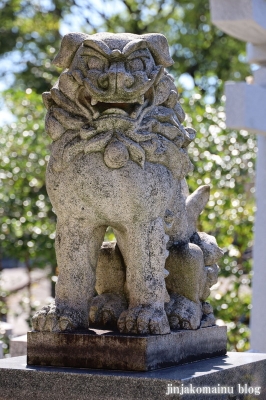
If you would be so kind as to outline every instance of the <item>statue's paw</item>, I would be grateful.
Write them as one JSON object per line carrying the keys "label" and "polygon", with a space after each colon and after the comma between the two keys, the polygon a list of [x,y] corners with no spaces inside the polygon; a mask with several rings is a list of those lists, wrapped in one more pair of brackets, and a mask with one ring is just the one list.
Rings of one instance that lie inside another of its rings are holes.
{"label": "statue's paw", "polygon": [[49,305],[43,307],[40,311],[36,312],[32,319],[32,326],[35,331],[54,332],[68,331],[72,331],[82,327],[81,319],[77,311],[59,309],[53,302]]}
{"label": "statue's paw", "polygon": [[121,333],[142,334],[154,334],[152,335],[165,334],[170,333],[170,329],[166,314],[163,308],[162,309],[158,309],[152,306],[141,305],[137,307],[130,308],[122,313],[118,321],[118,327]]}
{"label": "statue's paw", "polygon": [[203,302],[202,305],[202,309],[203,313],[201,321],[201,328],[206,327],[214,326],[216,322],[216,320],[213,313],[213,309],[211,305],[209,303],[205,302]]}
{"label": "statue's paw", "polygon": [[194,330],[199,328],[200,326],[202,315],[202,308],[200,303],[198,304],[188,299],[183,296],[175,294],[170,295],[171,301],[165,305],[165,309],[171,329],[175,330],[178,329],[192,329]]}
{"label": "statue's paw", "polygon": [[113,329],[117,328],[117,322],[119,317],[123,311],[127,309],[127,302],[124,296],[116,294],[110,293],[99,295],[93,298],[90,308],[89,317],[89,324],[95,326],[93,327],[108,329]]}

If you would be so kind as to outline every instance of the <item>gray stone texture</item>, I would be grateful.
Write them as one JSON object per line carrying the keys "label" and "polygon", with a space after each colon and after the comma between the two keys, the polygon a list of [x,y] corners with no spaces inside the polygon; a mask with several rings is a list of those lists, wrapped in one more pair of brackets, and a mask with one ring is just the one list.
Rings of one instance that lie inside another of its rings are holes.
{"label": "gray stone texture", "polygon": [[266,65],[266,36],[264,42],[262,45],[256,45],[249,43],[247,45],[247,59],[248,63],[252,64],[256,64],[264,66]]}
{"label": "gray stone texture", "polygon": [[[253,75],[254,77],[254,83],[263,87],[266,88],[266,68],[264,67],[262,67],[254,71]],[[265,56],[265,61],[266,59],[266,54]]]}
{"label": "gray stone texture", "polygon": [[[48,193],[57,217],[56,253],[59,270],[55,302],[45,307],[33,317],[33,330],[53,332],[87,329],[89,319],[93,326],[118,328],[121,333],[142,334],[169,334],[171,329],[197,329],[201,326],[211,326],[215,323],[213,313],[203,313],[203,306],[209,294],[209,288],[217,281],[218,261],[222,253],[214,238],[204,233],[197,233],[197,220],[209,199],[210,186],[202,186],[189,195],[185,177],[192,167],[186,148],[195,138],[195,129],[184,127],[185,114],[180,104],[173,78],[166,70],[172,63],[166,38],[160,34],[147,34],[143,35],[102,33],[91,35],[72,33],[63,38],[60,50],[53,63],[65,69],[51,90],[42,95],[47,108],[46,129],[52,140],[51,155],[47,170],[46,180]],[[108,226],[112,227],[117,239],[117,244],[101,244]]]}
{"label": "gray stone texture", "polygon": [[212,22],[220,29],[230,35],[244,41],[256,44],[260,44],[265,43],[266,27],[266,21],[265,17],[266,13],[266,4],[265,0],[239,0],[235,1],[229,0],[210,0]]}
{"label": "gray stone texture", "polygon": [[[249,400],[253,399],[264,400],[266,396],[266,354],[228,353],[228,356],[219,357],[161,370],[145,372],[129,372],[64,368],[26,366],[26,357],[22,357],[0,360],[0,400],[56,400],[60,399],[77,400],[160,400],[169,398],[191,400]],[[182,396],[176,395],[166,395],[167,388],[171,383],[175,388],[182,385],[197,387],[207,386],[211,387],[226,386],[233,387],[234,395],[223,394],[213,395],[192,394]],[[247,394],[237,395],[239,383],[243,387],[246,383],[247,387],[260,387],[260,395],[254,396]]]}
{"label": "gray stone texture", "polygon": [[239,129],[244,129],[255,133],[266,134],[265,104],[266,100],[266,88],[260,85],[255,84],[249,84],[245,82],[227,82],[225,86],[226,104],[226,123],[228,128]]}
{"label": "gray stone texture", "polygon": [[16,357],[24,355],[28,354],[27,353],[27,335],[23,335],[21,336],[15,337],[10,340],[10,353],[11,357]]}
{"label": "gray stone texture", "polygon": [[226,354],[226,344],[227,340],[226,327],[213,326],[203,329],[184,331],[179,331],[164,335],[135,336],[105,331],[92,330],[84,332],[65,333],[45,332],[28,332],[28,340],[27,365],[57,366],[87,368],[96,368],[122,370],[144,371],[167,367],[192,361]]}

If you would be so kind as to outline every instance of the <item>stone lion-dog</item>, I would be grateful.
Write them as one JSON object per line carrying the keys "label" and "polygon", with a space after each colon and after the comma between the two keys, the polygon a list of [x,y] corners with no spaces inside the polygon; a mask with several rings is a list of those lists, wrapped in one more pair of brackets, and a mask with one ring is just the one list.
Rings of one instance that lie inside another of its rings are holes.
{"label": "stone lion-dog", "polygon": [[[55,57],[54,65],[65,68],[51,91],[43,94],[44,102],[48,110],[46,118],[46,130],[53,141],[46,177],[48,194],[57,215],[56,254],[59,270],[55,302],[37,312],[33,318],[33,328],[38,331],[68,331],[88,328],[88,322],[101,326],[117,326],[120,332],[138,334],[167,334],[172,329],[194,329],[215,324],[211,306],[205,301],[209,294],[209,288],[216,282],[218,267],[216,263],[222,253],[213,237],[196,231],[196,220],[209,199],[209,186],[202,186],[189,196],[185,177],[192,167],[186,149],[195,136],[195,131],[182,125],[185,117],[172,76],[166,70],[172,63],[166,38],[160,34],[146,34],[142,35],[101,33],[93,35],[70,33],[64,37],[59,54]],[[107,227],[112,227],[118,243],[102,244]]]}

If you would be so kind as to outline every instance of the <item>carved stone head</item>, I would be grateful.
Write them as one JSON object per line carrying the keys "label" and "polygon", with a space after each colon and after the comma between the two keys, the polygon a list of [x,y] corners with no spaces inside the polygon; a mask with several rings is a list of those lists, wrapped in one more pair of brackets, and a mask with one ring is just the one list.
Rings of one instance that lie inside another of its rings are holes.
{"label": "carved stone head", "polygon": [[49,110],[46,120],[46,129],[54,141],[62,138],[55,156],[53,168],[58,170],[73,160],[80,153],[103,152],[105,164],[110,168],[122,168],[130,159],[143,168],[146,160],[166,165],[178,178],[184,177],[191,167],[185,148],[194,139],[195,131],[191,129],[185,129],[182,124],[186,117],[178,100],[178,95],[173,78],[165,68],[173,64],[166,38],[160,34],[150,34],[138,35],[126,33],[117,34],[103,33],[88,35],[81,33],[70,33],[63,38],[60,50],[54,60],[54,64],[65,69],[50,92],[44,93],[44,102]]}
{"label": "carved stone head", "polygon": [[153,34],[137,35],[125,33],[120,34],[100,33],[91,36],[78,33],[70,33],[64,37],[59,53],[54,60],[54,64],[58,66],[68,68],[73,74],[77,71],[82,72],[86,88],[93,102],[108,102],[119,103],[128,102],[133,103],[137,102],[141,104],[144,102],[144,95],[151,87],[154,83],[162,67],[169,67],[173,62],[169,54],[168,45],[165,37],[160,34]]}

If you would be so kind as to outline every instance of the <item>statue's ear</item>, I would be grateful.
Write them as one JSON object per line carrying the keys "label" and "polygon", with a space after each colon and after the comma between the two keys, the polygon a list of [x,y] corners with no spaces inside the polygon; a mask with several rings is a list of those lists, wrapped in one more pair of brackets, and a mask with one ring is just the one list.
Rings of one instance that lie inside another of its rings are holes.
{"label": "statue's ear", "polygon": [[169,46],[167,40],[165,36],[161,34],[151,33],[153,34],[147,34],[141,35],[141,39],[142,38],[147,42],[149,50],[150,50],[152,54],[157,65],[163,65],[164,67],[168,67],[172,65],[174,62],[171,57],[169,51]]}
{"label": "statue's ear", "polygon": [[59,52],[56,56],[53,61],[53,64],[59,67],[65,68],[69,67],[74,57],[76,52],[84,40],[88,39],[90,37],[88,34],[78,33],[70,33],[66,35],[65,35],[62,40],[61,45]]}

